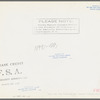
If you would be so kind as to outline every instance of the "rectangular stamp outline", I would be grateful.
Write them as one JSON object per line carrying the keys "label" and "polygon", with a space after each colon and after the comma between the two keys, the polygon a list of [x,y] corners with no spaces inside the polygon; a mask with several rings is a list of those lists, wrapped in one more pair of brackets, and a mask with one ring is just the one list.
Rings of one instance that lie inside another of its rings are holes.
{"label": "rectangular stamp outline", "polygon": [[33,33],[34,32],[33,29],[33,23],[34,19],[52,19],[50,18],[33,18],[32,22],[32,34],[46,34],[44,35],[51,34],[60,34],[58,35],[65,34],[80,34],[80,18],[51,18],[54,19],[77,19],[78,21],[78,32],[76,33]]}

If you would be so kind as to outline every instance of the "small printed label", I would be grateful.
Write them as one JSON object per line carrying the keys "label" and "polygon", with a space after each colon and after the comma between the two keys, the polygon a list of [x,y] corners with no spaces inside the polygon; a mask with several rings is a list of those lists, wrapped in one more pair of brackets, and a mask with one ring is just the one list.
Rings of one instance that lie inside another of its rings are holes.
{"label": "small printed label", "polygon": [[51,33],[49,34],[55,33],[64,34],[62,33],[66,34],[75,33],[79,33],[79,18],[37,18],[33,20],[33,33],[44,33],[46,34]]}

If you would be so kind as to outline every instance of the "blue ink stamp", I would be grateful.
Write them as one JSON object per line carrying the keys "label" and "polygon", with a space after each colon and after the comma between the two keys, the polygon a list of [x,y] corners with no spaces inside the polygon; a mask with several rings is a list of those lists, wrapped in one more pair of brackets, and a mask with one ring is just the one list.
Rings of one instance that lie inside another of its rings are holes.
{"label": "blue ink stamp", "polygon": [[58,53],[56,53],[53,55],[48,56],[54,59],[62,59],[70,57],[70,54]]}
{"label": "blue ink stamp", "polygon": [[90,6],[85,7],[91,10],[100,10],[100,5],[93,5],[91,6]]}
{"label": "blue ink stamp", "polygon": [[34,86],[26,86],[17,90],[24,92],[27,91],[36,91],[40,90],[40,87],[38,86],[32,87]]}

